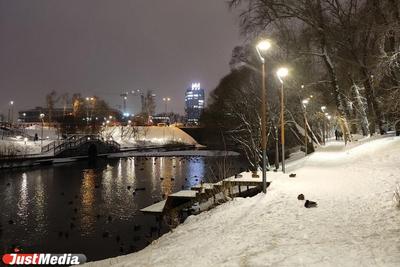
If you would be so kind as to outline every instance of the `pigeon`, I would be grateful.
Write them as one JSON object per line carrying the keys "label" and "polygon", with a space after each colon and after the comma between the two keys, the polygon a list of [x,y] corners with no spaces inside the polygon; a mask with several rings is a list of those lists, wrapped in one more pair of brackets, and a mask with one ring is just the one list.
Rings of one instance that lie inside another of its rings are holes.
{"label": "pigeon", "polygon": [[317,207],[317,203],[313,201],[307,200],[306,199],[304,206],[307,208],[313,208]]}
{"label": "pigeon", "polygon": [[304,200],[305,198],[303,194],[299,194],[297,198],[299,200]]}

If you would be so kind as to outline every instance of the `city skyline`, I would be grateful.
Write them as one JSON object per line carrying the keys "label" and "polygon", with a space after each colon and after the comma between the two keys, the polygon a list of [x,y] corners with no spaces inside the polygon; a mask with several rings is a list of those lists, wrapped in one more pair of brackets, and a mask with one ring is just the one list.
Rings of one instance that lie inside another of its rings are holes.
{"label": "city skyline", "polygon": [[200,3],[194,0],[186,1],[173,0],[166,3],[162,1],[120,1],[111,3],[107,1],[86,1],[75,4],[65,1],[54,3],[50,1],[33,2],[13,1],[0,1],[0,32],[3,40],[0,52],[0,86],[3,96],[0,105],[0,113],[7,115],[9,101],[15,101],[14,111],[45,105],[45,94],[53,90],[59,93],[80,93],[84,96],[96,95],[106,100],[114,108],[123,104],[119,94],[133,90],[153,90],[157,97],[157,112],[163,112],[162,97],[170,97],[174,112],[184,113],[184,91],[192,82],[199,81],[207,88],[207,93],[213,90],[224,75],[229,72],[229,61],[233,47],[241,44],[237,23],[224,2],[207,0]]}

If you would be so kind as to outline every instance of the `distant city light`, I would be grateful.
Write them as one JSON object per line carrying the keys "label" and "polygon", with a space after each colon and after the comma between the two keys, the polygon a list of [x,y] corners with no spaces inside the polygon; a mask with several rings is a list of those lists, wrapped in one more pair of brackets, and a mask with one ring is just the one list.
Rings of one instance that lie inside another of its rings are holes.
{"label": "distant city light", "polygon": [[191,85],[192,89],[193,90],[199,90],[201,87],[200,83],[192,83],[192,87]]}

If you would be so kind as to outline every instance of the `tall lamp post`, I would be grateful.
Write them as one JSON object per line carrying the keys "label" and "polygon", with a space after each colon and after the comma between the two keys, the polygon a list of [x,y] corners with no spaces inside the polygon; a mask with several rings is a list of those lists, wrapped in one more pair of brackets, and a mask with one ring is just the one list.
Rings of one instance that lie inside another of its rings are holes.
{"label": "tall lamp post", "polygon": [[41,132],[41,146],[43,146],[43,135],[44,121],[45,114],[43,112],[42,114],[41,112],[40,117],[42,123]]}
{"label": "tall lamp post", "polygon": [[[330,115],[327,113],[325,114],[328,121],[328,129],[330,129],[330,125],[331,115]],[[327,133],[327,137],[330,138],[330,130],[328,130]]]}
{"label": "tall lamp post", "polygon": [[267,141],[266,122],[266,108],[267,104],[266,99],[266,83],[265,58],[264,56],[265,52],[269,50],[272,44],[267,40],[262,40],[257,44],[256,49],[261,61],[262,65],[262,86],[261,91],[262,89],[261,96],[262,100],[261,111],[261,120],[262,150],[262,174],[263,188],[263,192],[266,193],[267,184],[266,177],[266,145]]}
{"label": "tall lamp post", "polygon": [[304,123],[305,139],[305,155],[307,156],[308,137],[307,128],[307,123],[306,108],[309,102],[309,99],[306,99],[302,100],[302,102],[304,110]]}
{"label": "tall lamp post", "polygon": [[323,142],[325,146],[326,143],[326,120],[325,115],[326,117],[325,109],[326,111],[326,106],[321,106],[321,110],[323,114],[322,119],[323,117]]}
{"label": "tall lamp post", "polygon": [[10,107],[9,105],[8,116],[8,121],[12,126],[13,122],[13,111],[14,101],[10,101],[9,103]]}
{"label": "tall lamp post", "polygon": [[282,172],[285,173],[285,123],[284,108],[285,110],[284,101],[284,85],[283,78],[285,78],[288,74],[288,69],[286,68],[279,68],[277,72],[278,79],[280,80],[281,84],[281,110],[280,114],[281,126],[281,145],[282,153],[281,151],[282,157]]}

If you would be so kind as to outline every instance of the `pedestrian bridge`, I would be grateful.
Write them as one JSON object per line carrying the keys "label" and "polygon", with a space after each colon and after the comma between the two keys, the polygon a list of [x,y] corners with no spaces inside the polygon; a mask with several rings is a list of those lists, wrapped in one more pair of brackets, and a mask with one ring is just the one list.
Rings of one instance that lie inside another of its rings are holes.
{"label": "pedestrian bridge", "polygon": [[111,153],[120,151],[120,145],[116,142],[112,140],[106,140],[98,135],[75,135],[60,141],[56,141],[52,142],[47,145],[42,147],[41,151],[42,155],[49,154],[55,157],[70,157],[83,156],[96,157],[97,155]]}

